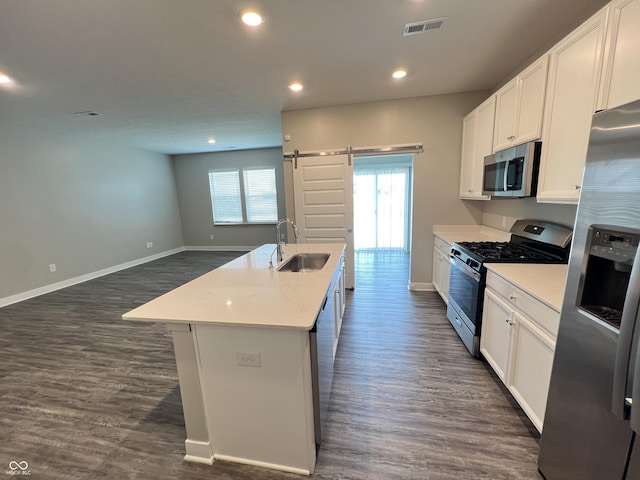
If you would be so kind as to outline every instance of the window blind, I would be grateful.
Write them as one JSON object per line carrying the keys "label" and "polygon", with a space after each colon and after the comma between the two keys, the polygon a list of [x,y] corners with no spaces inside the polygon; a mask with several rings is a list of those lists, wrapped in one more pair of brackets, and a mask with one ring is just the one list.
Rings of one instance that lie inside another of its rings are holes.
{"label": "window blind", "polygon": [[266,223],[277,222],[277,202],[275,178],[275,168],[262,168],[260,169],[243,169],[245,200],[248,223]]}
{"label": "window blind", "polygon": [[238,169],[230,171],[219,171],[209,172],[209,179],[213,213],[214,224],[239,223],[243,222],[240,185],[239,177],[240,173]]}

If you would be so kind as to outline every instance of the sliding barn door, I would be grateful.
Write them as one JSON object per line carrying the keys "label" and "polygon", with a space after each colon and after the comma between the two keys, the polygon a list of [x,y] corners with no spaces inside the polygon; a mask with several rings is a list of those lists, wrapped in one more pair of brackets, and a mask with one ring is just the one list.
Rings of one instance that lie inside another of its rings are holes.
{"label": "sliding barn door", "polygon": [[296,223],[300,231],[302,243],[345,243],[345,284],[347,288],[355,288],[353,227],[353,167],[347,154],[297,158],[294,162],[293,168]]}

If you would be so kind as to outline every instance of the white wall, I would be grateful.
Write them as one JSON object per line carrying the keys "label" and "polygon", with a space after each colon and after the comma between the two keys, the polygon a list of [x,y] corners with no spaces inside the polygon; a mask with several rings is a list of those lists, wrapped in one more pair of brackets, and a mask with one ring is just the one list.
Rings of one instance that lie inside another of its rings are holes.
{"label": "white wall", "polygon": [[[105,143],[92,142],[78,136],[66,138],[45,132],[26,131],[16,126],[3,124],[0,133],[0,278],[0,301],[4,298],[163,252],[183,247],[175,184],[170,160],[167,156]],[[48,266],[55,263],[58,270],[50,274]],[[147,249],[146,242],[153,242],[153,248]]]}
{"label": "white wall", "polygon": [[[187,247],[208,247],[212,249],[227,249],[231,247],[253,247],[276,242],[276,232],[275,225],[213,225],[212,209],[209,186],[208,171],[219,168],[267,166],[275,168],[278,193],[279,219],[285,216],[283,157],[282,148],[270,148],[183,155],[177,155],[172,158],[175,174],[184,242]],[[213,233],[214,239],[209,238]]]}
{"label": "white wall", "polygon": [[[577,209],[577,205],[558,205],[542,203],[537,203],[536,198],[524,198],[522,199],[493,199],[489,201],[482,202],[483,211],[482,218],[482,224],[494,228],[508,231],[516,219],[533,219],[544,220],[561,224],[573,228]],[[502,227],[502,218],[506,216],[506,227]]]}
{"label": "white wall", "polygon": [[[482,220],[482,206],[475,202],[463,202],[458,199],[460,171],[462,118],[488,96],[487,92],[468,93],[374,102],[286,112],[282,114],[283,135],[290,135],[290,141],[283,143],[284,152],[325,150],[334,148],[375,146],[392,144],[423,143],[424,153],[417,155],[414,160],[414,185],[411,274],[410,282],[417,284],[430,284],[432,276],[433,246],[432,228],[434,224],[479,224]],[[293,212],[292,195],[291,165],[288,161],[285,170],[285,182],[287,190],[287,212]]]}

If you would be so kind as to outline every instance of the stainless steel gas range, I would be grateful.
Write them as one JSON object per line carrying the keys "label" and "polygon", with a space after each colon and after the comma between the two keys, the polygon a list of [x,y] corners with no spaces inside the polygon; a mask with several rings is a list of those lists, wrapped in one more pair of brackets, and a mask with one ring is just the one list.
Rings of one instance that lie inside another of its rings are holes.
{"label": "stainless steel gas range", "polygon": [[449,300],[447,310],[447,317],[466,347],[473,356],[479,356],[479,341],[481,333],[481,324],[487,263],[541,263],[545,264],[560,263],[567,263],[572,235],[572,229],[565,226],[549,222],[534,220],[517,220],[510,229],[511,237],[510,242],[459,242],[452,245],[450,256],[450,269]]}

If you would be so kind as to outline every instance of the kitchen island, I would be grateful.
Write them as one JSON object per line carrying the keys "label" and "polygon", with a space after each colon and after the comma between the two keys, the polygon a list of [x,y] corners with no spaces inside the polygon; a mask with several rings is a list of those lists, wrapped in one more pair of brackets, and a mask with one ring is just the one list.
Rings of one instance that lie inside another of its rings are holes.
{"label": "kitchen island", "polygon": [[281,271],[269,268],[269,259],[276,245],[269,243],[123,315],[124,320],[166,323],[173,337],[187,435],[185,460],[211,464],[216,458],[304,474],[313,474],[316,457],[312,368],[312,344],[309,333],[314,328],[319,312],[332,308],[331,323],[333,339],[331,362],[335,354],[344,305],[343,276],[344,244],[305,244],[287,245],[283,261],[298,253],[326,253],[330,255],[323,268],[316,271],[293,272]]}

